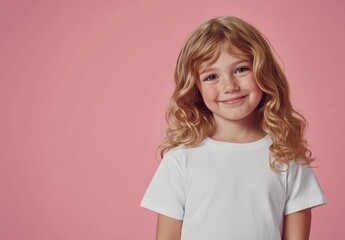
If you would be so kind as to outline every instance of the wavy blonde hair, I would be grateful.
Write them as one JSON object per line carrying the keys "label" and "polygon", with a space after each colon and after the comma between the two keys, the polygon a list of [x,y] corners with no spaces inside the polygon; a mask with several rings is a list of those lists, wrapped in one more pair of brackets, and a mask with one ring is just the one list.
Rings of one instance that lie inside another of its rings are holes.
{"label": "wavy blonde hair", "polygon": [[166,112],[166,119],[169,127],[166,131],[166,136],[160,147],[162,157],[169,150],[180,145],[191,147],[198,145],[215,131],[215,123],[211,112],[205,105],[196,84],[199,79],[198,73],[202,63],[212,63],[217,60],[224,46],[233,54],[244,53],[253,63],[253,75],[258,85],[263,92],[263,96],[258,106],[259,118],[261,129],[271,136],[273,142],[270,148],[270,166],[273,171],[281,171],[281,164],[287,164],[292,160],[301,165],[309,165],[313,160],[305,138],[306,120],[292,105],[290,100],[289,85],[285,76],[274,56],[268,40],[252,25],[236,17],[227,16],[212,19],[201,25],[189,38],[182,49],[178,58],[174,76],[176,86]]}

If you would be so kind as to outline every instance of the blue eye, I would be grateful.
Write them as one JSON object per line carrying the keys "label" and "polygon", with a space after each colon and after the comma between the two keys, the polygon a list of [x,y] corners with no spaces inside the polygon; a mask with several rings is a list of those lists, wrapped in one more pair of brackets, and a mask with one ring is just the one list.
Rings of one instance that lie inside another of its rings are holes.
{"label": "blue eye", "polygon": [[238,74],[243,73],[250,70],[248,67],[243,67],[245,66],[241,67],[240,67],[235,70],[235,74]]}
{"label": "blue eye", "polygon": [[211,75],[207,76],[204,80],[205,81],[209,81],[216,80],[218,77],[215,75]]}

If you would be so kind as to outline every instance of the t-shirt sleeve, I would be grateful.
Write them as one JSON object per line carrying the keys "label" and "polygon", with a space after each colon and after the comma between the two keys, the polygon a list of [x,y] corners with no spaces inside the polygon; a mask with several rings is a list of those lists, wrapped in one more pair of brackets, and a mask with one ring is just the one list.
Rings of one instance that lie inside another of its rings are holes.
{"label": "t-shirt sleeve", "polygon": [[183,171],[181,167],[176,160],[176,159],[168,155],[168,152],[161,161],[158,168],[147,189],[141,202],[141,206],[150,210],[166,216],[180,220],[182,220],[184,215],[185,195],[185,189],[184,184]]}
{"label": "t-shirt sleeve", "polygon": [[299,166],[293,160],[290,164],[290,168],[287,174],[287,195],[284,212],[284,215],[300,211],[304,209],[311,208],[321,205],[326,204],[327,201],[322,191],[314,173],[313,169],[307,166]]}

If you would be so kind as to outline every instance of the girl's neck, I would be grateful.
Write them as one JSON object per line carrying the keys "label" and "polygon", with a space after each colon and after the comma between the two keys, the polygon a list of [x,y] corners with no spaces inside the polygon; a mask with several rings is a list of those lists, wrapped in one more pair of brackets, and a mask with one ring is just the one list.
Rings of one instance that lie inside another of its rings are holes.
{"label": "girl's neck", "polygon": [[215,118],[216,125],[216,129],[214,133],[210,137],[215,140],[220,141],[238,143],[244,143],[253,142],[262,139],[266,134],[261,128],[259,122],[257,113],[253,112],[248,116],[244,119],[231,121],[228,120]]}

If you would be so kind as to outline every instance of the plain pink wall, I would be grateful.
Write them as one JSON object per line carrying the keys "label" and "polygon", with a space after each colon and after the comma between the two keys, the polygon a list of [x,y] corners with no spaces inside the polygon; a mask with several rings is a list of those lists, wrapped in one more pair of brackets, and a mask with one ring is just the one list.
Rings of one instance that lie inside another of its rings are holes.
{"label": "plain pink wall", "polygon": [[286,72],[291,84],[293,100],[298,109],[302,110],[310,123],[308,137],[319,167],[315,171],[330,204],[314,210],[311,239],[345,239],[344,203],[345,199],[343,171],[345,167],[342,154],[345,131],[344,95],[345,17],[345,2],[336,0],[322,1],[280,1],[272,0],[258,1],[242,0],[186,1],[182,0],[172,1],[104,1],[23,1],[1,0],[0,5],[0,153],[0,239],[8,240],[31,239],[67,240],[84,239],[117,239],[121,240],[154,239],[156,215],[139,207],[140,200],[157,166],[156,146],[161,142],[164,131],[164,109],[173,88],[173,69],[179,50],[189,34],[200,24],[212,17],[229,14],[243,18],[257,26],[269,39],[283,60]]}

